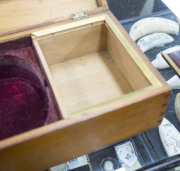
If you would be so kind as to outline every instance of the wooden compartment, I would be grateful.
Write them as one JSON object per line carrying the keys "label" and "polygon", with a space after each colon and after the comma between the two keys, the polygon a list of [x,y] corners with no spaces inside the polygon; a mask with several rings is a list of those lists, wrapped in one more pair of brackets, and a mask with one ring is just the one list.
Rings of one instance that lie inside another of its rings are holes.
{"label": "wooden compartment", "polygon": [[[0,170],[44,170],[51,167],[92,151],[122,140],[152,128],[160,124],[167,106],[170,90],[167,84],[154,68],[146,57],[129,37],[127,33],[109,10],[105,0],[81,0],[77,2],[76,0],[70,0],[62,1],[56,0],[52,3],[50,0],[42,1],[37,0],[32,2],[19,0],[0,2],[0,11],[6,11],[8,15],[4,16],[5,13],[1,13],[2,19],[0,23],[0,41],[5,42],[25,36],[32,36],[34,48],[37,54],[42,69],[46,77],[48,84],[54,95],[54,100],[63,116],[62,120],[56,122],[0,141]],[[90,16],[86,19],[74,22],[72,18],[73,14],[85,10]]]}
{"label": "wooden compartment", "polygon": [[[61,31],[61,27],[54,31],[52,33],[50,28],[48,35],[34,36],[42,34],[41,32],[33,33],[34,37],[35,46],[46,71],[52,86],[56,95],[56,98],[59,103],[60,109],[65,118],[74,117],[72,116],[90,113],[94,109],[100,106],[106,106],[107,103],[112,103],[130,93],[130,95],[138,90],[142,90],[146,88],[161,85],[155,77],[148,79],[148,70],[143,71],[138,67],[133,59],[135,57],[130,54],[131,49],[126,49],[127,41],[121,42],[122,37],[118,33],[114,33],[111,29],[111,27],[117,28],[114,24],[108,25],[112,21],[108,15],[101,16],[95,21],[81,25],[81,23],[73,29],[70,24],[68,28]],[[119,36],[120,40],[116,37]],[[48,30],[44,31],[48,32]]]}

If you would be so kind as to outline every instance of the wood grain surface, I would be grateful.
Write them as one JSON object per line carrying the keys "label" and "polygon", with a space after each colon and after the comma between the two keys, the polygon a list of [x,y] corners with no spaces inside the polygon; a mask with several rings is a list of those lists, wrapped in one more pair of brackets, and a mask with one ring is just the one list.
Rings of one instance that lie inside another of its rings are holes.
{"label": "wood grain surface", "polygon": [[[150,86],[150,83],[144,75],[142,71],[140,70],[131,57],[129,53],[129,50],[126,49],[113,33],[109,27],[110,26],[106,25],[108,30],[107,35],[107,48],[109,53],[118,66],[122,73],[125,77],[127,81],[132,88],[133,90],[137,90]],[[138,76],[138,80],[137,78]]]}
{"label": "wood grain surface", "polygon": [[84,28],[80,28],[73,30],[66,31],[58,33],[52,36],[47,37],[38,39],[38,42],[41,49],[48,65],[56,64],[60,62],[62,62],[78,57],[82,56],[99,51],[102,51],[106,49],[106,29],[104,25],[105,24],[100,23],[98,24],[91,24],[91,25]]}
{"label": "wood grain surface", "polygon": [[77,4],[77,0],[54,0],[52,4],[52,0],[39,1],[41,0],[28,0],[25,2],[22,0],[1,0],[0,3],[0,36],[5,36],[3,35],[11,34],[15,32],[19,32],[39,27],[43,25],[53,24],[54,22],[58,22],[63,20],[65,19],[72,18],[71,14],[76,13],[82,11],[88,11],[89,14],[94,13],[96,12],[94,11],[103,11],[104,9],[108,9],[108,6],[106,0],[79,0]]}
{"label": "wood grain surface", "polygon": [[55,83],[58,90],[59,96],[61,98],[67,112],[69,116],[70,115],[83,109],[109,101],[122,96],[124,94],[131,92],[133,90],[128,83],[126,79],[122,74],[117,65],[112,59],[109,55],[107,51],[101,51],[103,52],[98,52],[87,55],[80,57],[64,62],[56,64],[50,66],[50,70],[52,74]]}

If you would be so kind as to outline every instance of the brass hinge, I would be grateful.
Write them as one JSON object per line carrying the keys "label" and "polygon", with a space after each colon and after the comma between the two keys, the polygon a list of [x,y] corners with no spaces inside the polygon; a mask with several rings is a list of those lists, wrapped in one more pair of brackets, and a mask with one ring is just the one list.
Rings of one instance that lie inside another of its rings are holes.
{"label": "brass hinge", "polygon": [[78,21],[88,18],[88,13],[85,11],[81,12],[80,12],[72,14],[72,17],[74,21]]}

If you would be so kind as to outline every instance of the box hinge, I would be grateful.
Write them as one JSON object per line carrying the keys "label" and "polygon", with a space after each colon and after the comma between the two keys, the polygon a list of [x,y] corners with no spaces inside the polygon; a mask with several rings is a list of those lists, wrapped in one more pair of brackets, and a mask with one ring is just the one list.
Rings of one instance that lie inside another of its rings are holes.
{"label": "box hinge", "polygon": [[85,11],[81,12],[80,12],[72,14],[72,17],[74,21],[78,21],[88,18],[88,13]]}

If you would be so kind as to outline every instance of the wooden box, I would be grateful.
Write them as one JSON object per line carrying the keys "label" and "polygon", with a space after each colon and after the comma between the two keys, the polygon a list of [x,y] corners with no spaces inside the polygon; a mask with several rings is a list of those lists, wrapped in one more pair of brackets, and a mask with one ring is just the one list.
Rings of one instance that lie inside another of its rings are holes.
{"label": "wooden box", "polygon": [[81,0],[77,1],[73,0],[53,1],[48,0],[44,1],[35,0],[35,1],[10,0],[0,2],[0,42],[4,43],[18,40],[23,37],[28,36],[32,36],[32,44],[42,71],[45,76],[49,91],[59,114],[59,121],[26,132],[0,141],[0,170],[42,170],[98,149],[117,142],[157,126],[161,123],[167,104],[170,93],[170,89],[164,80],[152,66],[148,59],[139,49],[113,15],[109,10],[106,0]]}

